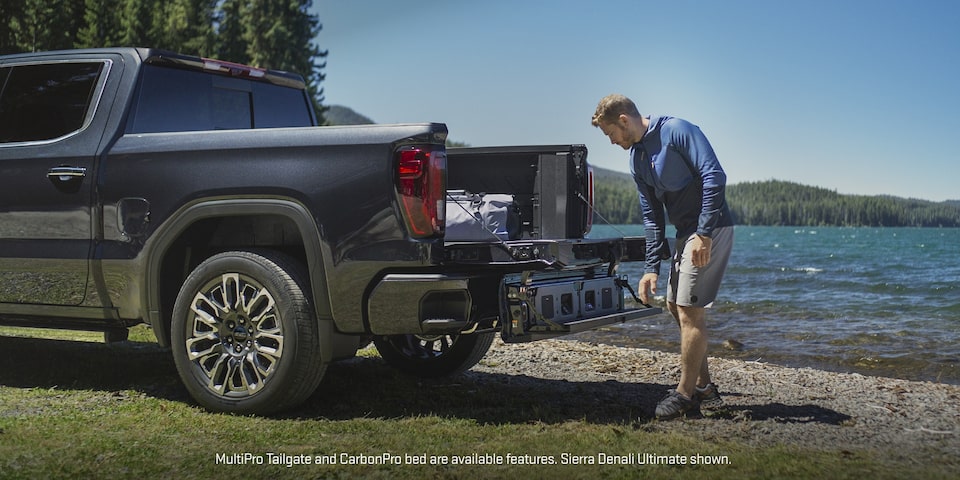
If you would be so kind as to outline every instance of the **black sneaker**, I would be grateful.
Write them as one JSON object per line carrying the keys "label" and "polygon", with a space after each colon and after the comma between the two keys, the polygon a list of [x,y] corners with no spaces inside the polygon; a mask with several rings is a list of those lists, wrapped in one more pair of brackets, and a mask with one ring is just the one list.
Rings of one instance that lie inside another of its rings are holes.
{"label": "black sneaker", "polygon": [[724,404],[717,387],[714,383],[710,383],[703,387],[696,387],[694,398],[695,401],[699,402],[701,411],[710,412],[723,408]]}
{"label": "black sneaker", "polygon": [[660,401],[656,408],[655,413],[656,418],[660,420],[669,420],[680,416],[689,411],[696,409],[697,405],[696,401],[682,394],[673,389],[664,399]]}

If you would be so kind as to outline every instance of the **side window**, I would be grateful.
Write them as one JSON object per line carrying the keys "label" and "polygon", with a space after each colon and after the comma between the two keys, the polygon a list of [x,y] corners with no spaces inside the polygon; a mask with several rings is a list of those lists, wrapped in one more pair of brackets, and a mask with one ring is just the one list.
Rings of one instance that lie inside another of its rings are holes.
{"label": "side window", "polygon": [[104,64],[100,63],[56,63],[50,64],[20,65],[2,69],[6,73],[0,73],[0,142],[1,143],[52,140],[80,130],[84,125]]}
{"label": "side window", "polygon": [[304,91],[266,83],[222,76],[196,71],[148,64],[144,65],[136,109],[128,133],[139,133],[287,127],[312,125],[312,119]]}
{"label": "side window", "polygon": [[277,85],[260,83],[256,85],[254,92],[256,117],[255,124],[257,128],[298,127],[305,126],[312,126],[313,122],[310,112],[311,105],[304,91],[298,89],[282,87]]}
{"label": "side window", "polygon": [[228,78],[188,70],[144,64],[137,109],[129,131],[135,133],[216,130],[223,129],[248,129],[252,127],[251,116],[251,93],[248,81]]}

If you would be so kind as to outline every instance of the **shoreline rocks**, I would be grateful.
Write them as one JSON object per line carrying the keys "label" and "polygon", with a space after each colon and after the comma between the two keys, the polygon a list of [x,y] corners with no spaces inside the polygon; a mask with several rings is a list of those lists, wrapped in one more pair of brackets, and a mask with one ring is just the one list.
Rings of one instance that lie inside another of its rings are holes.
{"label": "shoreline rocks", "polygon": [[620,387],[613,399],[643,413],[639,421],[656,430],[679,432],[768,446],[776,444],[828,450],[880,450],[892,460],[957,462],[957,454],[960,450],[960,386],[781,366],[767,363],[710,357],[711,372],[727,406],[719,415],[662,422],[652,420],[652,411],[656,403],[679,380],[679,354],[571,340],[549,340],[507,346],[498,339],[486,356],[473,370],[480,372],[515,374],[538,378],[579,382],[607,382],[614,379]]}

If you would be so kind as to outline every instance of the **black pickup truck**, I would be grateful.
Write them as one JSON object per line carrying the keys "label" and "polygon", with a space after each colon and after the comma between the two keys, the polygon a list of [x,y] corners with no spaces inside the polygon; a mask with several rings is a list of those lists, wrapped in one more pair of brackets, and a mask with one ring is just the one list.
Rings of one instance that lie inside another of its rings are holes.
{"label": "black pickup truck", "polygon": [[[316,389],[329,362],[350,357],[372,340],[387,363],[418,376],[458,373],[478,363],[498,332],[507,343],[548,338],[659,313],[657,308],[625,306],[626,281],[616,273],[620,262],[642,258],[643,239],[590,239],[592,180],[583,145],[446,149],[447,126],[436,123],[319,128],[301,76],[149,49],[117,48],[0,56],[0,324],[103,331],[107,342],[125,340],[128,327],[148,322],[162,346],[170,347],[183,383],[198,403],[213,411],[265,414],[296,406]],[[495,211],[509,228],[446,239],[447,216],[464,209],[481,224],[486,221],[475,207],[485,202],[485,194],[508,200]]]}

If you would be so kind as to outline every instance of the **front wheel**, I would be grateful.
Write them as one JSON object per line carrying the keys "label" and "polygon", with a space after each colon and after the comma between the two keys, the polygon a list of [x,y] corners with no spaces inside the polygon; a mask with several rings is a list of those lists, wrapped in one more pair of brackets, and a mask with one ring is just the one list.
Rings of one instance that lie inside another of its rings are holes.
{"label": "front wheel", "polygon": [[494,339],[495,331],[486,333],[435,335],[395,335],[374,337],[374,342],[383,359],[390,365],[406,373],[423,378],[432,378],[452,375],[466,370],[477,364],[489,349]]}
{"label": "front wheel", "polygon": [[327,366],[322,359],[313,305],[310,301],[306,272],[299,262],[279,252],[267,251],[234,251],[215,255],[202,262],[186,279],[176,300],[171,328],[174,359],[181,379],[195,400],[207,409],[220,412],[266,414],[294,406],[304,401],[318,386]]}

